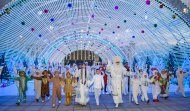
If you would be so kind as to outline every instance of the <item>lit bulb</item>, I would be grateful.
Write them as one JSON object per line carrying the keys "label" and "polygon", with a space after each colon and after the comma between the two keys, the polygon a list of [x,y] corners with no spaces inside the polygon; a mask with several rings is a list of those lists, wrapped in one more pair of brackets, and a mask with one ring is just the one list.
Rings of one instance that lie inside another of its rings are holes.
{"label": "lit bulb", "polygon": [[145,17],[146,21],[148,18],[148,16],[146,14]]}
{"label": "lit bulb", "polygon": [[38,11],[38,15],[41,15],[42,13],[42,11]]}
{"label": "lit bulb", "polygon": [[52,26],[50,26],[50,30],[53,30],[55,28]]}

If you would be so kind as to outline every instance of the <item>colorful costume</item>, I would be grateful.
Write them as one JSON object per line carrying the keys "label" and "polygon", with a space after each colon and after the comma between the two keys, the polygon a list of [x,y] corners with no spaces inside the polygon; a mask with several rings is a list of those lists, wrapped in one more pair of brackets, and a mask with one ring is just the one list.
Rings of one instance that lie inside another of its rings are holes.
{"label": "colorful costume", "polygon": [[66,77],[68,78],[64,79],[65,86],[64,87],[64,91],[66,98],[65,105],[69,105],[72,104],[72,95],[74,88],[74,87],[76,84],[77,83],[75,78],[72,78],[70,72],[67,72]]}
{"label": "colorful costume", "polygon": [[48,76],[50,78],[54,77],[53,76],[50,71],[45,70],[42,72],[42,76],[38,77],[34,76],[30,76],[33,78],[37,80],[41,80],[41,94],[42,102],[46,101],[45,100],[45,96],[47,96],[49,100],[50,93],[49,95],[49,85]]}
{"label": "colorful costume", "polygon": [[19,77],[16,77],[15,80],[19,81],[19,91],[18,102],[15,104],[20,105],[21,99],[23,95],[24,104],[26,102],[26,98],[27,84],[28,81],[32,79],[28,77],[27,77],[24,71],[19,71]]}
{"label": "colorful costume", "polygon": [[160,97],[164,97],[166,100],[168,97],[167,90],[167,86],[169,79],[169,75],[168,75],[166,70],[163,70],[161,73],[160,82],[160,86],[161,90]]}
{"label": "colorful costume", "polygon": [[55,77],[51,78],[51,80],[48,76],[48,81],[51,82],[53,82],[53,87],[52,102],[52,107],[55,108],[56,98],[57,97],[58,97],[59,103],[60,105],[61,101],[61,85],[63,85],[63,78],[59,77],[59,72],[57,71],[55,71]]}

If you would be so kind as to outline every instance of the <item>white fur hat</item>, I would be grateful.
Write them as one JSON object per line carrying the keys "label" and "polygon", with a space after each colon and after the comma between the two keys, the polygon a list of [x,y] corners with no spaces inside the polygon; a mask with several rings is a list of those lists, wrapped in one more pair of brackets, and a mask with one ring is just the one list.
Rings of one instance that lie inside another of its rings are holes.
{"label": "white fur hat", "polygon": [[114,62],[121,62],[121,58],[119,56],[115,56],[114,58]]}

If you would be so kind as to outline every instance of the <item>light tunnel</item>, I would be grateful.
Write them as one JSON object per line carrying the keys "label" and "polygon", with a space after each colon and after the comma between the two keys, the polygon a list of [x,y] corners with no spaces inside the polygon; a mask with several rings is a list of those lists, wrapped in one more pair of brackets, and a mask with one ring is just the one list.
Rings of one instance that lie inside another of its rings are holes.
{"label": "light tunnel", "polygon": [[73,52],[79,50],[88,50],[93,51],[102,58],[103,61],[107,61],[108,60],[112,61],[114,56],[119,56],[123,59],[126,59],[126,55],[124,53],[120,48],[116,46],[112,43],[106,40],[100,39],[102,38],[97,36],[85,34],[80,34],[75,37],[69,37],[71,36],[61,38],[55,41],[50,45],[44,49],[39,57],[47,57],[44,59],[51,63],[56,62],[60,63],[64,58],[64,57]]}

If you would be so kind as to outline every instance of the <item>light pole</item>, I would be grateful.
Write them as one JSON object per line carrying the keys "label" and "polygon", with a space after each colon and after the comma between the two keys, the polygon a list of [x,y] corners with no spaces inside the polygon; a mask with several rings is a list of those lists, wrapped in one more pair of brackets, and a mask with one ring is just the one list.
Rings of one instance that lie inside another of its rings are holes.
{"label": "light pole", "polygon": [[[131,51],[135,49],[135,42],[131,41],[129,44],[129,56],[130,70],[130,74],[132,74],[132,70],[133,56],[133,51]],[[129,84],[129,103],[131,103],[132,96],[131,98],[132,95],[131,94],[131,84],[130,79],[131,81],[131,77],[130,75]]]}

